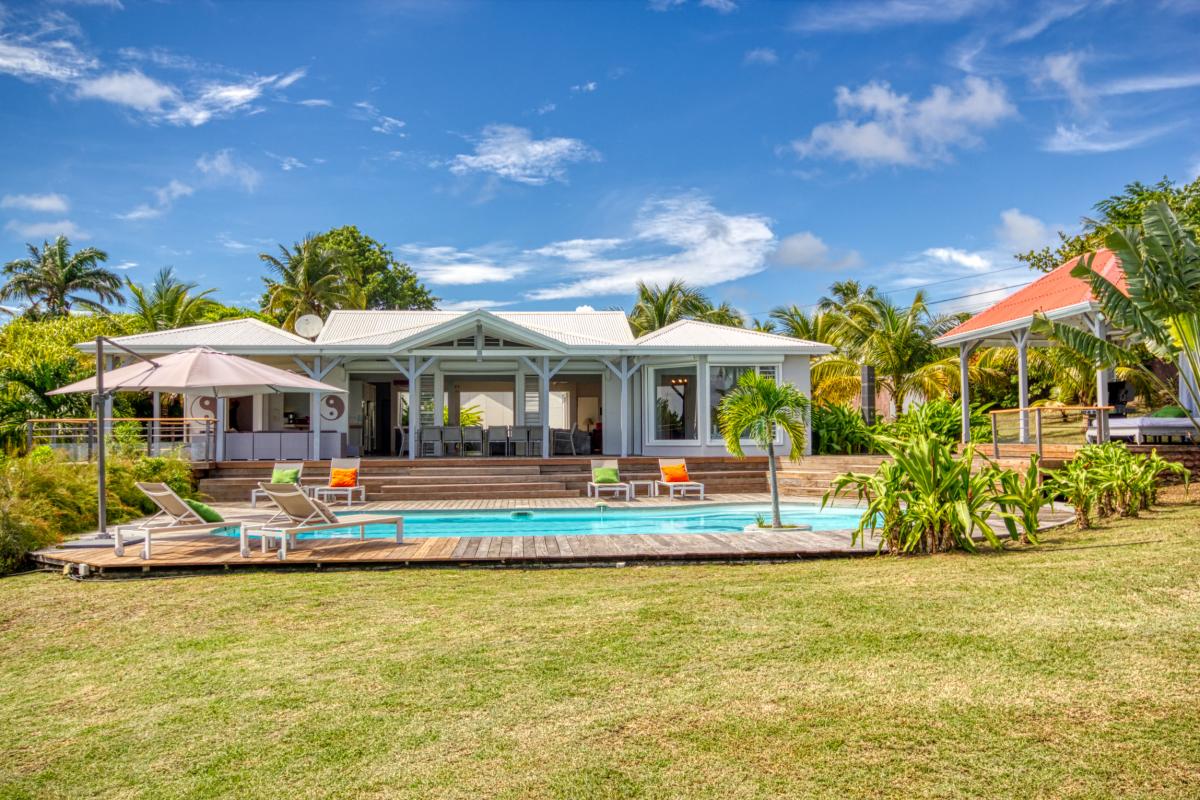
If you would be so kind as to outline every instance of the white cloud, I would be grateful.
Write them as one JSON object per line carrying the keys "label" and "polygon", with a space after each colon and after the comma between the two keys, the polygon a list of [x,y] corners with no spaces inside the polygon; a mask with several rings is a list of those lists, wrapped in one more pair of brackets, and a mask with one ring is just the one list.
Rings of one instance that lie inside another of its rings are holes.
{"label": "white cloud", "polygon": [[992,127],[1017,112],[1008,99],[1003,84],[969,76],[959,90],[935,84],[928,97],[914,102],[908,95],[896,94],[886,82],[872,82],[853,90],[843,86],[836,89],[836,103],[840,120],[817,125],[807,139],[792,142],[795,153],[804,158],[826,157],[853,162],[865,167],[881,165],[925,165],[949,159],[953,148],[976,146],[980,142],[979,132]]}
{"label": "white cloud", "polygon": [[771,255],[771,261],[779,266],[806,269],[821,269],[830,270],[854,268],[862,265],[862,258],[857,251],[851,250],[835,257],[831,253],[831,249],[820,237],[809,231],[804,231],[781,239]]}
{"label": "white cloud", "polygon": [[992,262],[984,253],[949,247],[935,247],[924,250],[922,255],[944,264],[962,267],[975,271],[983,271],[989,269],[993,266]]}
{"label": "white cloud", "polygon": [[531,254],[564,259],[570,261],[581,261],[594,258],[602,253],[613,249],[623,244],[624,240],[617,238],[594,238],[590,239],[574,239],[555,242],[530,251]]}
{"label": "white cloud", "polygon": [[1033,79],[1036,84],[1052,83],[1062,89],[1076,109],[1085,109],[1089,104],[1091,92],[1084,82],[1081,75],[1082,56],[1074,51],[1046,56],[1042,62],[1042,71]]}
{"label": "white cloud", "polygon": [[15,208],[44,213],[65,213],[69,207],[68,199],[61,194],[53,193],[45,194],[22,194],[4,195],[0,200],[0,208]]}
{"label": "white cloud", "polygon": [[164,106],[178,101],[179,93],[175,88],[161,83],[136,70],[122,72],[114,72],[81,81],[77,84],[76,94],[79,98],[97,99],[129,107],[141,112],[155,114],[161,113]]}
{"label": "white cloud", "polygon": [[274,84],[275,88],[283,89],[292,85],[307,75],[307,68],[302,67],[296,69],[280,78]]}
{"label": "white cloud", "polygon": [[139,266],[138,262],[126,260],[113,265],[112,268],[117,270],[126,271],[135,268]]}
{"label": "white cloud", "polygon": [[334,105],[331,100],[320,98],[310,98],[298,101],[299,105],[310,107],[330,107]]}
{"label": "white cloud", "polygon": [[1043,4],[1032,19],[1025,24],[1011,30],[1003,40],[1008,43],[1015,43],[1027,41],[1035,38],[1054,24],[1074,16],[1087,8],[1091,4],[1086,0],[1061,0]]}
{"label": "white cloud", "polygon": [[956,22],[980,12],[994,3],[988,0],[861,0],[857,2],[835,2],[809,5],[797,17],[794,23],[796,29],[809,32],[847,31],[860,32],[904,25],[946,23]]}
{"label": "white cloud", "polygon": [[536,109],[536,113],[540,116],[550,113],[556,110],[557,107],[555,103],[551,102],[547,102]]}
{"label": "white cloud", "polygon": [[[736,0],[699,0],[698,4],[702,7],[717,11],[722,14],[727,14],[737,10],[738,6]],[[648,6],[652,11],[665,12],[678,8],[686,4],[688,0],[648,0]]]}
{"label": "white cloud", "polygon": [[1168,91],[1191,88],[1200,86],[1200,72],[1138,76],[1115,80],[1098,88],[1098,93],[1105,96],[1111,96]]}
{"label": "white cloud", "polygon": [[307,168],[308,165],[297,158],[292,156],[284,156],[276,154],[270,151],[264,151],[266,155],[279,163],[280,167],[283,171],[291,171],[297,169]]}
{"label": "white cloud", "polygon": [[599,154],[580,140],[562,137],[535,140],[528,129],[509,125],[491,124],[483,129],[473,154],[457,154],[450,163],[450,171],[458,176],[473,172],[486,173],[527,185],[543,185],[552,180],[566,182],[566,164],[588,160],[599,160]]}
{"label": "white cloud", "polygon": [[246,192],[253,192],[258,186],[261,181],[261,174],[253,167],[236,159],[231,149],[223,149],[213,153],[200,156],[196,163],[196,168],[202,173],[214,180],[221,182],[228,182],[240,185]]}
{"label": "white cloud", "polygon": [[68,218],[56,221],[44,222],[25,222],[14,220],[9,221],[5,226],[5,230],[24,238],[37,239],[52,239],[60,235],[65,236],[70,239],[81,240],[89,238],[89,234]]}
{"label": "white cloud", "polygon": [[514,305],[513,301],[501,301],[480,299],[475,300],[441,301],[438,304],[438,309],[445,311],[468,311],[493,309]]}
{"label": "white cloud", "polygon": [[418,244],[406,244],[397,248],[398,252],[403,253],[410,266],[427,282],[444,285],[471,285],[509,281],[528,272],[529,267],[521,264],[501,265],[484,254],[443,246],[426,246]]}
{"label": "white cloud", "polygon": [[746,52],[743,59],[744,64],[773,65],[778,63],[779,59],[778,55],[774,49],[764,47],[752,49]]}
{"label": "white cloud", "polygon": [[144,203],[140,204],[128,212],[115,215],[120,219],[127,221],[139,221],[156,218],[161,216],[171,209],[175,200],[193,194],[194,190],[191,186],[173,178],[168,184],[153,190],[156,202],[152,204]]}
{"label": "white cloud", "polygon": [[697,286],[707,286],[738,279],[761,271],[776,240],[765,217],[755,215],[730,215],[719,212],[706,197],[690,194],[646,202],[634,222],[632,235],[622,241],[621,248],[629,254],[564,261],[554,266],[553,272],[567,276],[565,281],[532,291],[527,295],[532,299],[545,300],[618,294],[632,291],[638,282],[663,283],[680,277]]}
{"label": "white cloud", "polygon": [[589,81],[584,83],[571,86],[569,91],[576,93],[590,93],[596,91],[598,85],[596,81]]}
{"label": "white cloud", "polygon": [[1039,248],[1051,244],[1055,239],[1054,233],[1048,225],[1037,218],[1022,212],[1015,207],[1001,212],[1001,225],[995,230],[995,235],[1000,244],[1012,252],[1022,252]]}
{"label": "white cloud", "polygon": [[96,66],[96,60],[81,53],[73,43],[65,38],[52,38],[39,31],[27,34],[9,33],[0,34],[0,73],[6,73],[25,80],[49,80],[63,82],[74,80]]}
{"label": "white cloud", "polygon": [[227,233],[219,233],[216,240],[225,248],[230,250],[242,252],[256,249],[254,245],[238,241],[230,237]]}
{"label": "white cloud", "polygon": [[360,111],[362,118],[371,122],[373,131],[384,134],[390,134],[405,135],[400,131],[407,125],[404,121],[384,114],[375,106],[367,101],[354,102],[354,107]]}
{"label": "white cloud", "polygon": [[1081,127],[1074,125],[1057,125],[1054,134],[1043,143],[1042,149],[1048,152],[1068,154],[1095,154],[1121,151],[1139,146],[1172,130],[1177,126],[1169,125],[1129,132],[1120,133],[1111,131],[1106,123],[1099,123],[1088,127]]}

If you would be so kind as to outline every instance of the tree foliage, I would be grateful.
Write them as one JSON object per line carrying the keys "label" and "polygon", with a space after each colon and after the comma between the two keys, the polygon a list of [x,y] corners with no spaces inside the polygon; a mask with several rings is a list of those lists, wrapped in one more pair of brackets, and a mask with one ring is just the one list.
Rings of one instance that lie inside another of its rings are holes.
{"label": "tree foliage", "polygon": [[63,317],[75,310],[86,310],[107,314],[108,305],[124,303],[120,278],[112,271],[101,265],[109,259],[106,252],[90,247],[71,252],[70,241],[64,236],[58,236],[53,243],[44,241],[41,249],[27,243],[29,257],[8,262],[3,271],[5,282],[0,288],[0,300],[15,299],[29,302],[26,317]]}
{"label": "tree foliage", "polygon": [[343,308],[362,310],[433,309],[437,300],[419,280],[415,272],[406,264],[397,260],[389,248],[361,232],[356,226],[341,226],[312,237],[318,247],[332,251],[342,273],[346,299]]}
{"label": "tree foliage", "polygon": [[1107,236],[1115,231],[1140,224],[1146,208],[1154,203],[1166,203],[1177,216],[1182,225],[1194,231],[1200,231],[1200,177],[1182,186],[1165,177],[1156,183],[1148,185],[1137,181],[1127,184],[1121,192],[1098,202],[1094,207],[1097,216],[1082,218],[1082,231],[1076,235],[1058,231],[1059,243],[1057,247],[1047,247],[1015,254],[1015,258],[1042,272],[1049,272],[1071,259],[1105,247]]}
{"label": "tree foliage", "polygon": [[216,291],[212,288],[197,293],[198,284],[181,281],[170,267],[164,267],[158,273],[153,284],[148,288],[126,279],[126,283],[132,300],[131,311],[145,330],[151,331],[166,330],[192,325],[205,320],[205,315],[216,303],[208,297]]}

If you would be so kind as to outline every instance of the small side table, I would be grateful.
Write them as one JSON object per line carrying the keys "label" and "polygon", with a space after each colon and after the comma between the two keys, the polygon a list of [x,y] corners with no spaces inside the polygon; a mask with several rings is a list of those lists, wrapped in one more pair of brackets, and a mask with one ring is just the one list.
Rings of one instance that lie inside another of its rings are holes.
{"label": "small side table", "polygon": [[632,498],[636,499],[637,495],[638,486],[645,488],[645,496],[650,497],[657,497],[657,491],[656,482],[652,480],[629,480]]}

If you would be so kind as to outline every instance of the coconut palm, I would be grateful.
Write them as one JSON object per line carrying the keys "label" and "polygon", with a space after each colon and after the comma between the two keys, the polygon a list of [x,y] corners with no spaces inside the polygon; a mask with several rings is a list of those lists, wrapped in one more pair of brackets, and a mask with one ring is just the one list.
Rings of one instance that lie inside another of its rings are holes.
{"label": "coconut palm", "polygon": [[289,249],[280,244],[278,257],[262,252],[259,256],[277,278],[263,278],[267,289],[263,299],[263,310],[279,319],[284,328],[293,332],[297,318],[309,314],[325,317],[331,310],[344,306],[347,300],[337,257],[333,251],[322,247],[310,235]]}
{"label": "coconut palm", "polygon": [[[1141,228],[1118,229],[1105,236],[1105,243],[1117,256],[1124,272],[1128,294],[1092,268],[1093,255],[1083,257],[1072,271],[1073,277],[1087,280],[1106,320],[1126,336],[1120,344],[1042,316],[1035,320],[1033,331],[1043,333],[1095,365],[1107,368],[1122,367],[1138,370],[1176,400],[1177,404],[1186,408],[1192,405],[1181,401],[1181,396],[1190,393],[1193,398],[1200,397],[1200,266],[1200,247],[1195,232],[1182,225],[1166,202],[1148,204],[1143,214]],[[1169,364],[1182,357],[1190,368],[1190,375],[1181,369],[1179,390],[1165,383],[1147,367],[1141,347]],[[1200,421],[1189,411],[1189,417],[1200,434]]]}
{"label": "coconut palm", "polygon": [[958,377],[957,359],[946,350],[933,345],[933,340],[946,333],[959,322],[955,315],[931,315],[922,292],[918,292],[909,306],[903,308],[869,290],[860,299],[849,304],[841,315],[838,327],[841,354],[853,363],[864,364],[875,368],[877,384],[894,399],[896,414],[903,413],[905,398],[916,393],[928,398],[948,394]]}
{"label": "coconut palm", "polygon": [[150,289],[127,280],[127,284],[132,300],[132,311],[147,329],[153,331],[184,327],[195,324],[215,302],[208,298],[216,289],[210,289],[194,294],[198,284],[181,281],[177,278],[172,267],[164,267],[158,273]]}
{"label": "coconut palm", "polygon": [[651,286],[643,282],[637,283],[637,299],[629,318],[635,334],[639,336],[660,329],[680,320],[700,318],[713,309],[710,301],[700,290],[687,285],[683,280],[671,280],[666,286]]}
{"label": "coconut palm", "polygon": [[732,327],[744,327],[745,319],[741,312],[727,302],[723,302],[719,305],[707,308],[695,317],[700,320],[714,324]]}
{"label": "coconut palm", "polygon": [[[812,362],[812,394],[818,403],[848,403],[861,389],[860,369],[857,363],[836,352],[830,355],[815,357]],[[834,311],[815,311],[811,313],[794,304],[773,308],[769,317],[778,324],[781,335],[838,346],[840,341],[840,314]],[[835,291],[840,284],[834,284]]]}
{"label": "coconut palm", "polygon": [[58,236],[53,243],[45,242],[40,250],[32,244],[27,244],[29,257],[8,262],[4,268],[5,283],[0,288],[0,299],[21,299],[30,302],[29,316],[65,317],[75,307],[107,314],[106,304],[122,304],[121,280],[114,272],[101,266],[108,258],[107,253],[96,248],[88,247],[72,253],[69,240],[64,236]]}
{"label": "coconut palm", "polygon": [[794,385],[777,382],[752,370],[744,373],[734,388],[722,400],[718,408],[719,428],[728,450],[734,457],[743,458],[742,438],[749,438],[766,451],[768,456],[773,528],[781,527],[775,443],[777,433],[782,432],[785,438],[790,461],[798,461],[803,453],[806,437],[806,420],[810,405],[809,401]]}

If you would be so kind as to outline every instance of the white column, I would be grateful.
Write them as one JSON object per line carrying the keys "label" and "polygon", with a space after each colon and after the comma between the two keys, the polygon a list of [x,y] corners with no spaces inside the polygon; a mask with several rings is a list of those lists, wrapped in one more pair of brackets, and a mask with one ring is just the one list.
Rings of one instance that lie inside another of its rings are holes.
{"label": "white column", "polygon": [[628,385],[629,381],[628,356],[621,356],[620,365],[620,457],[627,457],[629,453],[630,429],[629,418],[629,396]]}
{"label": "white column", "polygon": [[409,460],[414,460],[420,449],[419,433],[420,429],[420,378],[417,374],[416,367],[416,356],[409,356],[407,377],[409,387],[408,392],[409,397],[408,418],[409,422],[408,439],[408,454]]}
{"label": "white column", "polygon": [[969,371],[969,358],[973,348],[973,344],[961,344],[959,358],[960,372],[960,385],[962,432],[962,442],[965,444],[970,442],[970,419],[971,415],[970,404]]}
{"label": "white column", "polygon": [[161,450],[161,430],[159,420],[161,416],[161,393],[156,391],[152,393],[152,413],[153,421],[151,425],[150,435],[151,445],[151,452],[156,456]]}
{"label": "white column", "polygon": [[225,452],[226,412],[227,399],[219,396],[215,398],[216,402],[215,415],[215,428],[216,432],[215,441],[215,461],[224,461]]}
{"label": "white column", "polygon": [[312,443],[311,451],[312,455],[312,459],[317,461],[321,460],[321,450],[320,443],[321,423],[320,404],[321,392],[315,391],[310,394],[310,428]]}
{"label": "white column", "polygon": [[439,366],[434,368],[433,379],[434,405],[433,414],[434,419],[433,426],[437,427],[445,425],[444,416],[445,411],[444,392],[444,375]]}
{"label": "white column", "polygon": [[[1097,365],[1096,378],[1096,406],[1108,406],[1108,398],[1107,385],[1109,374],[1107,369],[1101,365]],[[1108,420],[1106,412],[1096,411],[1097,442],[1103,442],[1108,441]],[[1102,339],[1106,339],[1106,324],[1098,312],[1093,318],[1093,331],[1095,336]]]}
{"label": "white column", "polygon": [[711,394],[708,375],[707,356],[701,354],[697,359],[697,400],[698,436],[703,448],[706,447],[710,437],[712,422]]}
{"label": "white column", "polygon": [[[1029,407],[1028,365],[1028,343],[1030,332],[1029,328],[1012,334],[1017,354],[1019,407],[1025,409]],[[1019,417],[1020,443],[1029,444],[1029,411],[1020,411]]]}
{"label": "white column", "polygon": [[525,425],[525,375],[524,371],[520,365],[518,365],[514,377],[514,425],[519,426]]}
{"label": "white column", "polygon": [[544,459],[551,455],[550,450],[549,392],[550,384],[550,376],[549,357],[543,356],[540,363],[539,380],[539,417],[542,429],[542,441],[541,454]]}

